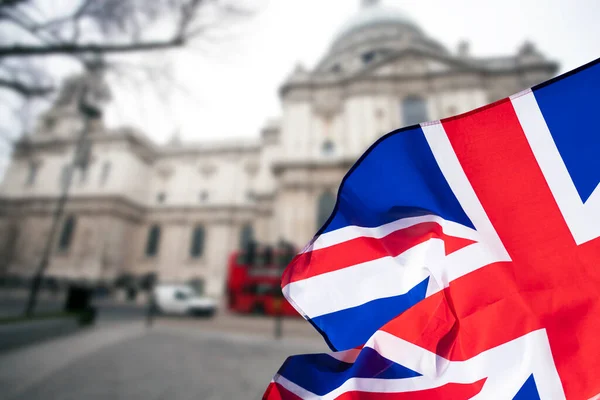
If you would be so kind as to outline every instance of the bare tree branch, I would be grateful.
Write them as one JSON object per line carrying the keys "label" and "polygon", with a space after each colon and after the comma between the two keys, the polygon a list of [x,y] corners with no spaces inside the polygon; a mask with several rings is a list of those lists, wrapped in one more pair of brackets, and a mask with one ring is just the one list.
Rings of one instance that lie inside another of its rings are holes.
{"label": "bare tree branch", "polygon": [[72,21],[79,19],[85,12],[85,11],[90,5],[93,0],[84,0],[80,5],[72,14],[54,19],[49,20],[39,24],[34,27],[33,26],[34,30],[42,30],[51,28]]}
{"label": "bare tree branch", "polygon": [[28,0],[0,0],[0,9],[6,7],[14,7],[20,4],[28,2]]}
{"label": "bare tree branch", "polygon": [[23,57],[45,55],[68,54],[95,53],[111,54],[112,53],[125,53],[162,50],[183,46],[186,40],[182,38],[175,38],[167,41],[155,41],[138,43],[116,44],[62,44],[42,46],[30,46],[24,45],[4,46],[0,46],[0,57]]}
{"label": "bare tree branch", "polygon": [[[194,44],[222,42],[217,31],[226,31],[240,19],[249,17],[254,11],[237,6],[251,0],[74,0],[55,4],[43,0],[0,0],[0,26],[3,36],[0,46],[0,98],[27,104],[35,104],[36,110],[55,92],[59,81],[65,78],[65,71],[88,70],[90,65],[101,59],[105,64],[107,75],[115,76],[144,89],[148,88],[158,94],[158,98],[166,101],[170,94],[169,90],[177,90],[191,96],[184,85],[179,85],[163,66],[151,66],[154,57],[143,56],[147,54],[164,52],[173,49],[189,48],[195,50]],[[117,65],[130,57],[135,62]],[[13,132],[14,121],[6,122]],[[169,64],[168,57],[159,61]],[[19,137],[26,129],[17,130]]]}
{"label": "bare tree branch", "polygon": [[56,89],[52,86],[40,86],[42,87],[28,86],[22,82],[7,80],[0,77],[0,88],[10,89],[26,97],[45,96],[51,93]]}

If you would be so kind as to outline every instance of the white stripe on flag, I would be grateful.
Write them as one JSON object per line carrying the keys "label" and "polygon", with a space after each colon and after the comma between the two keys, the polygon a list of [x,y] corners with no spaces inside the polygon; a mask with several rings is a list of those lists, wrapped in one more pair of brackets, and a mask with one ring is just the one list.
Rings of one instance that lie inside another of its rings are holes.
{"label": "white stripe on flag", "polygon": [[[388,359],[424,375],[418,377],[401,379],[355,378],[350,379],[328,394],[318,397],[310,392],[304,391],[302,398],[309,399],[315,398],[334,399],[347,392],[356,391],[375,393],[395,393],[412,392],[437,388],[450,383],[472,384],[485,378],[486,381],[480,393],[473,398],[482,400],[512,398],[532,373],[535,377],[537,389],[541,400],[560,400],[566,398],[553,359],[546,331],[540,329],[486,351],[466,361],[450,361],[386,332],[379,331],[374,334],[365,346],[371,348]],[[301,388],[283,377],[276,376],[275,380],[289,390],[299,394]]]}
{"label": "white stripe on flag", "polygon": [[[437,121],[421,125],[427,141],[438,164],[451,189],[474,226],[479,239],[476,243],[450,255],[444,262],[435,268],[436,272],[432,276],[438,287],[430,284],[427,295],[431,294],[448,286],[449,282],[475,270],[494,262],[507,261],[511,260],[507,252],[468,179],[459,161],[441,122]],[[471,259],[463,256],[468,249],[466,254],[473,253],[475,258]]]}
{"label": "white stripe on flag", "polygon": [[307,316],[312,318],[364,304],[370,301],[404,294],[429,276],[426,266],[433,260],[438,260],[444,256],[444,245],[442,240],[435,238],[419,244],[394,257],[386,257],[355,265],[290,283],[283,288],[285,296],[293,299],[295,303],[299,305]]}
{"label": "white stripe on flag", "polygon": [[330,353],[330,356],[340,361],[348,363],[353,363],[356,359],[360,353],[361,349],[349,349],[351,350],[347,350],[338,352]]}
{"label": "white stripe on flag", "polygon": [[370,301],[404,294],[429,276],[430,280],[427,290],[427,297],[449,286],[450,282],[473,271],[498,261],[498,257],[491,253],[481,244],[475,243],[446,256],[443,240],[433,238],[409,249],[396,257],[386,257],[355,265],[290,283],[283,288],[285,296],[292,299],[308,317],[312,318],[364,304]]}
{"label": "white stripe on flag", "polygon": [[349,226],[322,234],[313,242],[312,246],[309,246],[301,252],[307,252],[322,249],[354,239],[362,237],[371,238],[382,238],[396,231],[427,222],[435,222],[441,225],[444,233],[448,235],[478,241],[478,235],[476,231],[463,225],[450,221],[445,220],[439,216],[431,215],[426,215],[422,216],[404,218],[381,226],[369,228],[356,226]]}
{"label": "white stripe on flag", "polygon": [[290,381],[284,377],[280,375],[276,375],[273,380],[275,382],[279,384],[292,393],[296,395],[302,399],[316,399],[321,398],[313,393]]}
{"label": "white stripe on flag", "polygon": [[533,93],[529,90],[511,97],[511,101],[529,144],[565,220],[577,244],[581,244],[600,236],[600,186],[596,187],[584,205],[556,145]]}

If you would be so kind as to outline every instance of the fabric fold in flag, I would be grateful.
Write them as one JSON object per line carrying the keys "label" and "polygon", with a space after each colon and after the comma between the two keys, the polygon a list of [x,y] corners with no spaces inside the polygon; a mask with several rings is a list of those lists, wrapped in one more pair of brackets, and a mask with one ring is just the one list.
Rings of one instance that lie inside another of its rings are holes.
{"label": "fabric fold in flag", "polygon": [[595,335],[600,328],[600,299],[597,294],[600,281],[600,169],[600,126],[588,117],[600,106],[600,59],[513,96],[459,116],[400,129],[382,137],[361,157],[342,180],[333,214],[306,247],[282,273],[282,290],[287,299],[322,335],[334,353],[289,357],[265,392],[264,399],[445,399],[490,398],[591,399],[600,394],[600,343]]}
{"label": "fabric fold in flag", "polygon": [[[384,138],[374,145],[351,170],[342,183],[335,211],[314,242],[293,260],[282,276],[283,292],[296,308],[319,329],[333,350],[347,350],[363,343],[383,324],[424,298],[431,281],[429,268],[442,258],[477,241],[477,232],[452,192],[437,163],[421,128],[413,127]],[[336,323],[345,315],[358,317],[360,329],[348,329],[347,325]],[[446,201],[441,202],[436,199],[436,193],[442,193]],[[382,171],[405,171],[401,174],[386,174]],[[385,305],[385,311],[377,305]]]}
{"label": "fabric fold in flag", "polygon": [[319,396],[323,396],[339,387],[349,379],[358,378],[370,378],[375,376],[379,379],[399,379],[419,376],[420,374],[398,364],[386,359],[371,348],[365,348],[353,362],[341,361],[328,354],[315,354],[303,355],[289,358],[279,372],[280,376],[294,382],[305,389]]}

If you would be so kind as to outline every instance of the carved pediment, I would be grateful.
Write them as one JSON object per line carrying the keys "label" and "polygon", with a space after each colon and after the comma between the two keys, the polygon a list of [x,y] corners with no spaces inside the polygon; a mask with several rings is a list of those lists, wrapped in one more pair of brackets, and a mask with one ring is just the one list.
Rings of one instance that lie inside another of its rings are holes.
{"label": "carved pediment", "polygon": [[457,67],[448,62],[443,61],[425,56],[406,55],[397,57],[383,62],[366,73],[369,75],[378,77],[410,75],[408,76],[422,75],[434,73],[438,74],[440,73],[449,72]]}

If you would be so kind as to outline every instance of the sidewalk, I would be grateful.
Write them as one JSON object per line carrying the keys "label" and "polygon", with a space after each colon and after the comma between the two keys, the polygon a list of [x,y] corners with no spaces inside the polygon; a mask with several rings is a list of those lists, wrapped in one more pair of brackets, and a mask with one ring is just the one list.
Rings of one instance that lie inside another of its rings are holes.
{"label": "sidewalk", "polygon": [[[26,300],[29,295],[29,289],[24,288],[16,289],[10,289],[2,288],[0,291],[0,299],[15,299]],[[55,293],[52,293],[46,290],[40,290],[38,293],[38,300],[43,302],[45,300],[52,300],[61,301],[65,299],[65,291],[59,291]]]}
{"label": "sidewalk", "polygon": [[[262,333],[253,334],[200,328],[211,324],[189,324],[161,321],[148,330],[142,323],[114,325],[110,327],[95,328],[85,332],[5,354],[0,356],[0,390],[3,399],[45,400],[50,399],[112,399],[143,400],[176,399],[236,400],[259,399],[274,374],[288,356],[293,354],[326,351],[324,342],[313,338],[287,337],[277,341]],[[215,327],[225,321],[212,321]]]}

